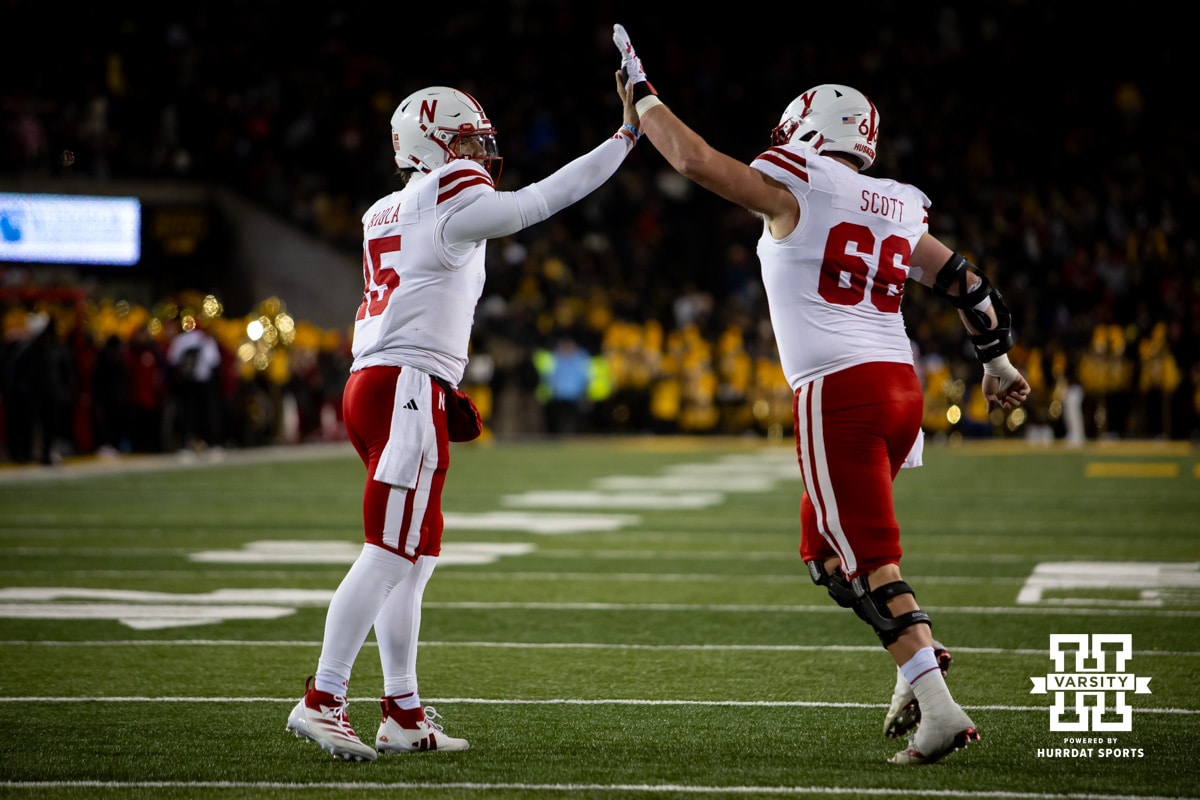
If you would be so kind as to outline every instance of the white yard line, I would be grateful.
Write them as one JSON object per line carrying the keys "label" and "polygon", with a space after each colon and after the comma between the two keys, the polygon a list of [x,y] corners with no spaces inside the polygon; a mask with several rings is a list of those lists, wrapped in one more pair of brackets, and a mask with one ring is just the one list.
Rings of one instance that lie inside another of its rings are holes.
{"label": "white yard line", "polygon": [[[889,707],[887,703],[832,702],[826,701],[715,700],[678,700],[619,698],[550,698],[538,699],[441,697],[443,698],[421,698],[424,703],[442,705],[460,704],[464,705],[593,706],[788,708],[874,709]],[[0,696],[0,703],[161,703],[165,704],[216,703],[276,703],[294,705],[297,697],[264,697],[136,696],[100,697],[40,696],[30,697]],[[963,705],[964,709],[975,711],[1021,712],[1047,713],[1049,706],[975,705]],[[1200,715],[1200,709],[1170,708],[1137,708],[1132,710],[1139,714],[1158,714],[1192,716]],[[378,696],[348,697],[348,702],[379,704]]]}
{"label": "white yard line", "polygon": [[[16,789],[87,788],[106,789],[200,789],[310,792],[314,790],[348,792],[391,793],[398,790],[413,789],[434,792],[445,790],[470,791],[486,794],[502,791],[520,791],[572,795],[580,793],[637,792],[651,795],[669,793],[711,796],[726,795],[815,796],[896,796],[908,793],[894,788],[807,786],[715,786],[672,784],[543,784],[520,782],[503,783],[497,782],[325,782],[165,781],[0,781],[0,787]],[[925,797],[1012,800],[1197,800],[1197,798],[1115,794],[942,790],[921,789],[919,795]]]}
{"label": "white yard line", "polygon": [[[420,647],[551,650],[699,651],[776,652],[848,652],[879,653],[879,646],[857,645],[786,645],[718,644],[689,645],[588,642],[503,642],[481,641],[420,641]],[[202,639],[166,640],[125,640],[72,641],[58,640],[0,640],[5,646],[72,647],[294,647],[320,648],[320,640],[224,640]],[[1015,649],[955,646],[954,653],[1014,656],[1046,656],[1046,649]],[[1199,658],[1200,651],[1134,650],[1131,656]],[[378,646],[374,640],[368,640],[363,647],[371,648]]]}

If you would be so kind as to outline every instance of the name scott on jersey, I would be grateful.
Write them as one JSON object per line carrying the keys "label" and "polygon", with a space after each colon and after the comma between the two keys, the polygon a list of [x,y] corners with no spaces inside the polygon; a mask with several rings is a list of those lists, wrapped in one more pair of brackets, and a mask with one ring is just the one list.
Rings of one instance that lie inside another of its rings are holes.
{"label": "name scott on jersey", "polygon": [[864,189],[861,194],[862,204],[858,207],[863,212],[877,215],[899,223],[903,222],[903,215],[904,205],[903,201],[897,198],[884,195]]}

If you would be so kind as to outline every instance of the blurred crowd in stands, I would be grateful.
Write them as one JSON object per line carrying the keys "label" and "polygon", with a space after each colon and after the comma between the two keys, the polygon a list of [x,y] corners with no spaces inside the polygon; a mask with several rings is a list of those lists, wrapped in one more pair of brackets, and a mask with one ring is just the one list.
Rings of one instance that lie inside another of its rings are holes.
{"label": "blurred crowd in stands", "polygon": [[[629,27],[654,83],[672,107],[720,149],[751,160],[765,145],[782,109],[800,90],[821,82],[849,83],[866,92],[881,109],[880,149],[873,173],[916,184],[931,197],[930,228],[987,271],[1014,311],[1019,343],[1012,356],[1034,385],[1032,403],[1015,413],[989,413],[977,392],[980,369],[951,307],[912,284],[904,309],[927,394],[926,430],[936,435],[1083,439],[1107,437],[1193,439],[1200,435],[1200,173],[1195,156],[1200,133],[1169,77],[1184,64],[1183,37],[1135,18],[1105,23],[1085,37],[1057,3],[868,3],[848,17],[837,9],[805,9],[801,25],[774,25],[757,14],[691,33],[649,12],[629,17],[622,5],[538,1],[459,6],[434,21],[360,2],[316,2],[297,18],[294,6],[271,1],[210,3],[193,12],[168,7],[108,12],[91,37],[50,37],[43,47],[0,56],[13,80],[0,87],[3,128],[0,177],[71,174],[73,180],[152,179],[220,182],[332,247],[358,254],[361,210],[393,187],[388,119],[398,99],[423,85],[452,84],[476,94],[498,127],[505,164],[499,188],[515,188],[545,175],[610,134],[621,118],[613,87],[612,22]],[[496,435],[673,432],[787,436],[791,427],[790,393],[778,366],[754,251],[761,225],[750,215],[691,188],[644,142],[607,186],[554,219],[493,245],[466,380]],[[13,431],[43,429],[68,452],[161,450],[337,437],[350,330],[321,330],[287,315],[285,298],[267,298],[255,309],[222,309],[219,286],[143,303],[105,295],[103,286],[39,286],[35,272],[0,268],[6,434],[0,452],[13,460],[43,459]],[[220,359],[199,359],[211,373],[199,394],[169,357],[175,337],[196,331],[213,338]],[[10,0],[9,16],[40,32],[58,25],[53,8]],[[39,427],[24,426],[28,392]],[[56,377],[28,378],[31,362]],[[76,155],[69,168],[57,156],[66,148]]]}

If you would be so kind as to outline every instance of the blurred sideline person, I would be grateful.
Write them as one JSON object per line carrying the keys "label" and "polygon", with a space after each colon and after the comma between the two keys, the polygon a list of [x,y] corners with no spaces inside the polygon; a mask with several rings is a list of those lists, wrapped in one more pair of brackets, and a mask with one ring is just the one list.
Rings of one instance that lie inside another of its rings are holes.
{"label": "blurred sideline person", "polygon": [[[449,443],[478,436],[478,411],[457,388],[465,370],[476,305],[484,287],[486,240],[519,232],[578,201],[609,180],[639,138],[632,109],[625,109],[625,123],[596,147],[540,181],[511,192],[495,190],[502,165],[496,131],[480,104],[465,91],[435,85],[416,92],[400,102],[391,119],[391,136],[402,188],[377,200],[363,215],[364,297],[354,323],[352,363],[343,402],[346,430],[368,472],[363,497],[365,547],[331,598],[317,670],[288,719],[287,730],[346,760],[374,760],[378,753],[466,750],[469,741],[446,735],[434,709],[422,709],[415,672],[423,591],[438,561],[443,529],[441,495],[450,459]],[[372,626],[375,631],[383,673],[382,719],[373,748],[361,742],[348,721],[346,698],[352,667]],[[473,429],[456,435],[456,424]]]}
{"label": "blurred sideline person", "polygon": [[62,464],[62,447],[69,443],[70,419],[78,388],[78,379],[69,346],[60,335],[55,321],[46,311],[27,315],[24,331],[8,352],[0,351],[0,396],[6,405],[9,455],[14,463],[36,462],[49,467]]}
{"label": "blurred sideline person", "polygon": [[589,391],[592,383],[593,356],[570,335],[561,335],[553,349],[539,354],[546,370],[545,380],[547,396],[545,404],[546,432],[552,435],[572,435],[584,432],[589,427],[586,423],[589,415],[590,403]]}
{"label": "blurred sideline person", "polygon": [[218,383],[222,360],[220,349],[216,340],[195,317],[185,316],[181,323],[181,331],[171,339],[165,356],[172,372],[171,390],[177,402],[177,414],[176,425],[182,451],[200,451],[219,443],[218,424]]}
{"label": "blurred sideline person", "polygon": [[896,691],[883,726],[886,736],[911,734],[907,747],[889,759],[897,764],[929,764],[979,738],[975,724],[952,697],[942,674],[950,658],[931,637],[931,621],[900,574],[900,529],[894,513],[893,482],[901,467],[921,465],[922,392],[900,308],[906,280],[913,279],[947,297],[958,310],[984,368],[983,391],[991,404],[1013,409],[1025,401],[1030,386],[1005,355],[1013,343],[1010,313],[983,273],[928,232],[928,198],[913,186],[860,174],[874,162],[880,115],[866,96],[850,87],[828,84],[811,88],[789,103],[771,137],[772,146],[747,165],[713,149],[664,105],[650,83],[622,25],[614,25],[614,40],[623,57],[617,92],[639,115],[635,123],[679,174],[764,219],[757,252],[783,369],[794,392],[793,411],[798,458],[805,487],[801,500],[801,554],[814,581],[873,628],[898,667]]}

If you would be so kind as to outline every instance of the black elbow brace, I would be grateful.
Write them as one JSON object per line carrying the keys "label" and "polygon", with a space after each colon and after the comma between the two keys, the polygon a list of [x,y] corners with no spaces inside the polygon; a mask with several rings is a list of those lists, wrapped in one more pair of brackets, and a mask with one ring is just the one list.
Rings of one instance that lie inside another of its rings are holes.
{"label": "black elbow brace", "polygon": [[[1014,345],[1011,314],[1004,302],[1001,293],[993,287],[986,275],[955,251],[935,277],[935,292],[948,298],[950,302],[966,316],[970,323],[980,333],[968,334],[981,362],[988,362],[1008,352]],[[997,321],[994,328],[987,314],[974,308],[980,303],[990,297]],[[972,289],[968,289],[967,272],[974,272],[980,282]],[[956,284],[958,289],[957,295],[950,294],[949,289]]]}

